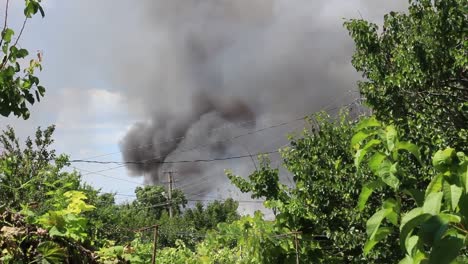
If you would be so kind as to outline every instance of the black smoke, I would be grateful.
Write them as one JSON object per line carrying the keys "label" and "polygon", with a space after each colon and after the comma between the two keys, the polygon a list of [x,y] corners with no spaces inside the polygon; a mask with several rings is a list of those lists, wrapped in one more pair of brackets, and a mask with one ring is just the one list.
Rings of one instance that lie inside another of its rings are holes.
{"label": "black smoke", "polygon": [[[222,177],[218,165],[226,168],[226,164],[200,166],[196,164],[172,165],[161,165],[162,161],[179,160],[182,151],[198,145],[209,145],[199,153],[187,154],[189,158],[200,157],[218,157],[256,152],[280,146],[270,144],[284,137],[284,130],[245,140],[242,144],[225,140],[231,136],[244,132],[245,127],[239,128],[235,124],[246,122],[254,129],[261,128],[259,120],[269,120],[269,124],[284,120],[288,120],[326,108],[347,104],[356,98],[355,85],[358,75],[350,64],[354,45],[342,25],[342,17],[358,17],[363,14],[367,20],[382,16],[388,9],[382,0],[377,4],[372,1],[247,0],[142,0],[137,5],[139,10],[138,29],[129,33],[128,46],[133,47],[131,52],[119,55],[120,66],[113,68],[116,83],[125,86],[127,98],[131,111],[138,112],[142,120],[136,123],[128,130],[120,145],[124,161],[146,161],[142,164],[127,165],[130,172],[138,176],[145,175],[147,182],[157,182],[161,180],[162,167],[176,167],[184,172],[177,176],[184,180],[213,174],[212,179]],[[406,2],[401,0],[385,4],[394,7]],[[231,123],[235,128],[212,131]],[[205,190],[217,186],[214,182],[204,184]],[[236,169],[244,167],[248,163],[243,162]]]}

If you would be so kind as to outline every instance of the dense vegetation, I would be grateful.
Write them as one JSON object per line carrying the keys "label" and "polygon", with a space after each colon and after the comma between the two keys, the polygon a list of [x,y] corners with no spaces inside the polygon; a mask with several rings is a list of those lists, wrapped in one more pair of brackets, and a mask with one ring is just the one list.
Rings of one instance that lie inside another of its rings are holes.
{"label": "dense vegetation", "polygon": [[[276,219],[267,222],[259,212],[251,216],[238,216],[237,211],[238,203],[232,199],[186,208],[187,200],[182,191],[174,190],[172,202],[166,197],[164,186],[143,186],[135,189],[136,199],[130,203],[116,204],[113,193],[103,193],[83,183],[78,173],[65,170],[69,164],[67,156],[57,155],[52,148],[54,127],[38,129],[34,138],[20,144],[12,128],[6,128],[0,136],[0,144],[3,150],[0,156],[0,263],[150,263],[153,255],[153,231],[157,227],[157,250],[156,263],[440,263],[467,263],[468,207],[468,111],[467,34],[468,28],[466,0],[412,0],[407,14],[392,12],[385,16],[383,28],[361,19],[348,20],[345,24],[357,46],[352,62],[365,79],[357,85],[373,115],[352,120],[346,112],[334,117],[321,113],[311,116],[308,125],[300,136],[290,138],[289,146],[281,150],[283,165],[294,182],[290,184],[281,183],[279,169],[272,166],[266,156],[260,156],[260,167],[246,178],[228,170],[227,176],[240,191],[250,193],[253,198],[263,198],[265,206],[273,210]],[[4,60],[10,62],[0,69],[2,76],[0,110],[3,115],[11,113],[28,118],[26,101],[33,86],[43,95],[43,90],[31,72],[28,79],[13,80],[16,76],[9,67],[14,67],[15,59],[27,56],[12,49],[10,29],[5,28],[2,33]],[[25,16],[29,17],[41,11],[40,1],[26,0]],[[169,205],[175,214],[171,219],[168,214]]]}

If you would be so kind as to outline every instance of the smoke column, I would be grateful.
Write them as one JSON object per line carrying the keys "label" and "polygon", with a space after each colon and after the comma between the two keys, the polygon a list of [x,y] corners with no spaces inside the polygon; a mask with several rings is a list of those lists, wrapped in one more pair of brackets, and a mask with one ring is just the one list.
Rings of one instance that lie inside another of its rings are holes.
{"label": "smoke column", "polygon": [[[223,139],[249,129],[261,127],[259,120],[285,120],[319,111],[327,106],[339,106],[354,99],[350,90],[355,90],[354,84],[358,77],[350,63],[353,45],[342,25],[342,17],[358,17],[360,13],[372,20],[390,10],[398,9],[404,1],[376,1],[345,1],[273,0],[142,0],[137,3],[138,21],[137,33],[128,32],[129,39],[124,39],[120,45],[132,47],[132,52],[119,55],[119,67],[115,66],[111,71],[116,83],[127,87],[127,95],[130,108],[141,113],[141,120],[133,125],[122,140],[121,147],[124,161],[149,161],[143,164],[128,165],[128,170],[135,176],[145,175],[148,183],[161,183],[161,163],[150,161],[167,161],[171,157],[176,160],[180,151],[193,144],[208,144],[208,157],[218,157],[230,154],[239,155],[242,148],[228,141],[219,143]],[[177,177],[204,177],[218,165],[203,166],[187,164],[176,168],[182,172]],[[244,143],[252,152],[285,134],[281,131],[253,140],[246,139]],[[217,127],[246,122],[250,127],[212,131]],[[208,182],[201,190],[208,190],[215,187]]]}

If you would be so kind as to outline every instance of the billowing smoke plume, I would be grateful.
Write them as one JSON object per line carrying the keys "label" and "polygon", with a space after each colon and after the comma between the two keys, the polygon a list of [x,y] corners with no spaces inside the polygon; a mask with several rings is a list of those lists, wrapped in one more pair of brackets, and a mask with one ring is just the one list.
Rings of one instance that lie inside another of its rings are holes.
{"label": "billowing smoke plume", "polygon": [[[145,35],[138,35],[130,53],[121,57],[125,68],[125,74],[116,74],[117,81],[129,87],[128,99],[132,108],[143,113],[143,120],[133,125],[122,140],[121,147],[125,161],[148,161],[141,164],[128,165],[128,169],[135,175],[145,175],[147,182],[157,182],[161,180],[161,162],[173,157],[194,143],[218,143],[208,145],[208,156],[217,157],[233,153],[238,154],[239,146],[223,140],[236,132],[242,132],[246,128],[224,129],[214,133],[214,129],[230,124],[247,123],[253,128],[260,127],[258,120],[284,120],[312,113],[324,108],[342,105],[353,100],[354,81],[358,78],[350,63],[353,48],[352,42],[343,28],[341,17],[355,17],[361,14],[380,17],[385,9],[372,1],[331,1],[283,0],[140,0],[137,5],[141,7],[139,32],[144,31]],[[178,177],[209,175],[213,166],[197,166],[193,164],[186,164],[176,169],[183,171]],[[258,152],[266,145],[284,134],[280,132],[245,142],[250,152]],[[188,142],[189,134],[192,141]]]}
{"label": "billowing smoke plume", "polygon": [[[241,101],[233,99],[225,102],[222,98],[212,98],[204,93],[193,97],[192,108],[190,112],[184,113],[177,115],[166,112],[159,112],[155,113],[152,119],[146,122],[139,122],[134,124],[122,141],[123,158],[127,161],[136,161],[136,164],[128,164],[128,169],[138,175],[146,175],[150,176],[149,180],[156,183],[159,179],[159,168],[166,157],[176,150],[180,143],[186,136],[190,128],[199,121],[201,117],[207,114],[215,113],[226,122],[232,122],[247,121],[254,124],[255,120],[255,114],[248,106]],[[223,146],[218,144],[209,144],[217,152],[222,152]],[[192,165],[193,168],[189,171],[185,168],[185,175],[188,172],[200,172]],[[213,127],[205,125],[205,130],[212,130]]]}

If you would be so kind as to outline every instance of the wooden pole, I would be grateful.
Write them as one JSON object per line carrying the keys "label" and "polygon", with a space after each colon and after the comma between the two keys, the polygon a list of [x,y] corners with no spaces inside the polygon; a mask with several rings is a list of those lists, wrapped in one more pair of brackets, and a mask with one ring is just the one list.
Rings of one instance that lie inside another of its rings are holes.
{"label": "wooden pole", "polygon": [[173,216],[172,198],[173,179],[172,171],[170,172],[168,172],[168,182],[169,186],[168,189],[169,207],[169,215],[171,219]]}
{"label": "wooden pole", "polygon": [[156,263],[157,244],[158,238],[158,225],[155,225],[154,228],[154,240],[153,251],[151,263],[154,264]]}

